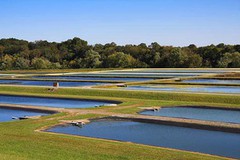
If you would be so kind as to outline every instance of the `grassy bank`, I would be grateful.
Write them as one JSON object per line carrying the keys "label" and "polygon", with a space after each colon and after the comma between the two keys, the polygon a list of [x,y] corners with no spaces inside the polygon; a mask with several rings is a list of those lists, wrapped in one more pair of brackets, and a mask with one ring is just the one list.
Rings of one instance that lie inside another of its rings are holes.
{"label": "grassy bank", "polygon": [[[37,74],[41,73],[39,74],[52,73],[61,73],[78,72],[86,72],[99,71],[103,71],[107,69],[103,68],[105,69],[97,68],[84,68],[82,69],[42,69],[36,70],[34,69],[30,70],[32,69],[26,70],[4,70],[0,71],[1,74]],[[106,70],[114,70],[113,68],[109,68]]]}
{"label": "grassy bank", "polygon": [[89,89],[59,88],[57,91],[53,92],[49,92],[47,88],[43,87],[38,87],[6,86],[0,86],[0,93],[18,94],[22,94],[22,93],[30,95],[35,94],[43,95],[48,96],[67,96],[89,97],[108,98],[106,99],[119,98],[132,98],[137,99],[158,100],[177,101],[196,102],[217,103],[221,103],[234,104],[239,105],[240,103],[240,96],[238,95],[223,95],[217,94],[219,95],[211,94],[180,93],[162,92],[131,91],[119,90],[107,90],[93,89]]}
{"label": "grassy bank", "polygon": [[150,85],[148,84],[153,85],[183,85],[188,86],[186,85],[193,86],[197,86],[195,85],[202,86],[234,86],[239,87],[240,85],[240,84],[235,83],[237,84],[232,83],[232,84],[216,83],[207,83],[191,82],[174,82],[176,81],[170,82],[166,82],[152,81],[148,81],[150,82],[134,83],[127,83],[130,85]]}
{"label": "grassy bank", "polygon": [[[83,159],[81,160],[90,159],[101,159],[105,160],[110,159],[139,160],[152,159],[170,160],[168,159],[191,160],[202,160],[227,159],[223,158],[207,155],[188,152],[151,146],[137,144],[126,142],[121,142],[75,136],[49,133],[37,132],[35,130],[59,123],[59,120],[68,119],[74,120],[75,119],[95,118],[103,115],[99,114],[72,115],[69,113],[59,113],[59,114],[43,117],[40,119],[0,123],[0,128],[1,132],[0,137],[0,155],[1,159],[16,159],[20,160],[31,159],[47,160],[56,159]],[[95,108],[91,110],[103,110],[116,113],[135,113],[140,110],[140,107],[165,106],[188,105],[197,105],[233,107],[240,108],[240,96],[236,95],[221,95],[203,94],[181,93],[154,92],[132,91],[110,90],[61,88],[54,92],[49,92],[47,87],[4,86],[0,86],[0,94],[27,95],[72,98],[85,98],[107,100],[115,100],[125,102],[116,107]]]}
{"label": "grassy bank", "polygon": [[[140,160],[151,159],[160,159],[164,160],[173,159],[196,160],[200,160],[202,159],[206,160],[221,159],[225,158],[216,157],[187,152],[148,146],[135,144],[124,142],[120,142],[90,138],[80,137],[67,135],[53,134],[38,132],[34,132],[35,129],[50,125],[56,124],[57,122],[56,118],[67,115],[61,115],[55,116],[51,116],[54,118],[46,117],[39,120],[27,120],[23,121],[11,122],[0,123],[0,128],[1,132],[0,139],[0,156],[2,160],[13,159],[23,160],[28,159],[50,160],[61,159],[84,159],[82,160],[89,159],[101,159],[105,160],[108,159],[127,159],[131,160],[136,159]],[[93,118],[95,115],[90,115],[88,116],[84,116],[81,118]]]}
{"label": "grassy bank", "polygon": [[120,83],[125,83],[125,81],[119,81],[103,80],[80,80],[64,79],[56,79],[58,78],[54,79],[40,78],[26,78],[26,76],[23,77],[13,78],[6,77],[5,79],[5,77],[1,78],[0,76],[0,80],[6,80],[21,81],[41,81],[56,82],[92,82],[107,83],[113,83],[111,84]]}

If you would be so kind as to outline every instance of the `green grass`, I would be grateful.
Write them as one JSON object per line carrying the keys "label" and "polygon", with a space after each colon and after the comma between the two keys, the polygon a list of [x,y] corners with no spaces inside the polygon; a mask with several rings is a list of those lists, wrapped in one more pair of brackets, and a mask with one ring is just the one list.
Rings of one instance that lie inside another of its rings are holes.
{"label": "green grass", "polygon": [[77,98],[75,97],[83,98],[108,99],[112,100],[114,99],[118,100],[120,98],[132,98],[137,99],[158,100],[177,101],[196,102],[217,103],[221,103],[234,104],[239,105],[240,103],[240,96],[238,95],[228,95],[230,94],[222,95],[208,94],[186,93],[182,93],[160,92],[152,92],[136,91],[114,90],[87,89],[79,89],[61,88],[54,92],[50,92],[46,89],[48,88],[37,87],[33,87],[7,86],[0,86],[0,93],[17,94],[21,94],[23,93],[27,95],[31,95],[54,96],[65,96],[72,97]]}
{"label": "green grass", "polygon": [[[36,120],[29,120],[10,122],[6,122],[0,123],[0,159],[6,160],[11,159],[23,160],[34,159],[40,160],[71,159],[73,160],[78,159],[82,160],[89,159],[101,159],[105,160],[110,159],[143,160],[147,159],[176,160],[203,160],[226,159],[223,158],[200,154],[182,151],[150,146],[143,145],[126,142],[120,142],[76,136],[38,132],[34,131],[43,127],[55,125],[59,123],[59,120],[68,120],[92,118],[102,117],[104,115],[98,114],[72,115],[65,113],[59,113],[54,115],[49,116]],[[116,113],[135,113],[142,110],[138,107],[164,106],[189,105],[198,105],[230,107],[240,108],[240,99],[238,95],[222,95],[178,93],[156,92],[126,91],[110,90],[88,89],[79,89],[61,88],[54,92],[47,91],[47,88],[37,87],[2,86],[1,86],[0,87],[0,93],[3,94],[28,95],[55,97],[82,98],[109,100],[115,100],[125,102],[116,107],[93,108],[92,110],[104,110]]]}
{"label": "green grass", "polygon": [[1,74],[37,74],[54,73],[60,73],[77,72],[85,72],[98,71],[113,70],[116,68],[107,68],[109,69],[101,68],[90,68],[92,69],[86,68],[82,68],[84,69],[41,69],[37,70],[33,69],[25,70],[4,70],[0,71]]}
{"label": "green grass", "polygon": [[144,82],[136,84],[131,84],[134,85],[150,85],[148,84],[155,85],[176,85],[193,86],[191,85],[196,86],[196,85],[203,86],[235,86],[239,87],[240,85],[240,84],[229,84],[213,83],[201,83],[195,82],[197,83],[193,82],[178,82],[172,81],[174,82],[168,82],[154,81],[150,81],[148,82]]}
{"label": "green grass", "polygon": [[[104,159],[102,160],[111,159],[127,159],[131,160],[138,159],[142,160],[149,159],[159,159],[166,160],[170,159],[199,160],[203,160],[223,159],[225,158],[214,157],[187,152],[172,150],[165,149],[161,148],[135,144],[124,142],[117,142],[106,140],[97,139],[82,137],[73,136],[67,135],[53,134],[38,132],[34,132],[35,129],[45,126],[53,125],[58,122],[55,120],[47,121],[49,118],[43,118],[39,120],[27,120],[23,121],[11,122],[0,123],[0,128],[1,132],[0,137],[0,155],[1,159],[5,160],[10,159],[18,159],[22,160],[29,159],[49,160],[62,159],[73,159],[71,160],[80,159],[84,160],[87,159]],[[87,115],[88,118],[94,118],[94,115]],[[86,118],[85,116],[77,118]]]}
{"label": "green grass", "polygon": [[[25,76],[23,77],[12,78],[6,77],[0,77],[0,80],[12,80],[27,81],[47,81],[54,82],[52,81],[57,82],[97,82],[108,83],[112,83],[114,85],[116,83],[125,83],[125,81],[119,81],[103,80],[77,80],[61,79],[57,79],[57,78],[53,80],[54,79],[40,78],[33,78],[30,76]],[[45,77],[44,75],[43,77]]]}
{"label": "green grass", "polygon": [[86,119],[90,119],[95,118],[93,119],[98,118],[107,117],[105,115],[95,114],[85,114],[83,115],[78,115],[65,118],[61,119],[64,120],[73,120]]}
{"label": "green grass", "polygon": [[[146,101],[142,101],[143,102],[142,105],[137,106],[137,107],[124,108],[118,107],[120,108],[112,108],[111,111],[114,112],[119,113],[132,114],[136,114],[141,111],[142,111],[144,107],[148,108],[149,107],[166,107],[183,106],[200,106],[205,107],[203,106],[209,107],[213,107],[232,108],[239,108],[240,110],[240,106],[238,105],[232,105],[220,103],[214,103],[196,102],[190,102],[174,101],[156,100],[144,100]],[[138,100],[139,101],[135,101],[135,103],[140,102],[142,102]]]}

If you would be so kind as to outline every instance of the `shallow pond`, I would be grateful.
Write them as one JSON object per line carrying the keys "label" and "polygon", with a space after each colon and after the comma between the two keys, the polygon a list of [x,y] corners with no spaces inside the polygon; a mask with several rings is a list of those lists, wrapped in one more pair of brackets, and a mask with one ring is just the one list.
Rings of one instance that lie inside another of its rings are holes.
{"label": "shallow pond", "polygon": [[119,71],[110,71],[107,73],[169,73],[173,74],[176,73],[174,74],[186,73],[190,74],[191,73],[197,74],[208,73],[223,73],[228,71],[220,70],[195,70],[181,69],[177,70],[173,69],[139,69],[135,70],[131,71],[132,70],[126,71],[127,70]]}
{"label": "shallow pond", "polygon": [[151,73],[216,73],[233,72],[240,71],[240,69],[235,69],[231,68],[227,69],[209,69],[211,68],[205,69],[197,69],[183,68],[185,69],[179,68],[142,68],[138,69],[132,69],[118,70],[102,71],[103,72],[108,72],[110,73],[115,72],[113,73],[120,72],[118,73],[125,72],[130,72],[134,73],[134,72]]}
{"label": "shallow pond", "polygon": [[165,125],[145,123],[140,122],[126,121],[103,120],[92,122],[86,125],[81,128],[74,126],[68,125],[55,127],[46,131],[55,132],[68,134],[85,136],[99,138],[118,140],[123,141],[127,141],[144,144],[165,147],[184,150],[199,152],[229,157],[240,158],[240,154],[239,150],[240,146],[240,134],[236,134],[223,132],[203,130]]}
{"label": "shallow pond", "polygon": [[52,79],[60,79],[75,80],[92,80],[92,81],[96,80],[100,80],[105,81],[105,80],[110,81],[119,81],[126,82],[130,81],[128,82],[133,81],[144,81],[153,80],[153,78],[119,78],[103,77],[89,77],[85,76],[87,77],[84,76],[80,77],[82,76],[35,76],[34,78]]}
{"label": "shallow pond", "polygon": [[190,83],[205,83],[220,84],[240,84],[240,80],[227,80],[213,79],[195,79],[191,80],[184,80],[181,82]]}
{"label": "shallow pond", "polygon": [[67,99],[53,98],[34,97],[18,96],[14,96],[0,95],[0,103],[5,104],[15,104],[22,105],[41,106],[49,107],[62,108],[92,108],[96,106],[109,105],[114,103],[102,101],[86,100]]}
{"label": "shallow pond", "polygon": [[230,93],[239,94],[240,92],[240,87],[232,86],[189,86],[191,87],[187,86],[179,87],[181,86],[176,87],[168,85],[151,85],[147,86],[129,86],[124,89],[131,90],[137,90],[154,91],[167,91],[184,92],[195,92],[202,93],[200,92],[217,93]]}
{"label": "shallow pond", "polygon": [[[41,86],[53,86],[54,81],[38,81],[22,80],[0,80],[0,84],[4,84],[19,85],[24,85]],[[111,84],[109,83],[92,82],[91,82],[59,82],[59,86],[62,87],[73,87],[90,86],[100,85]]]}
{"label": "shallow pond", "polygon": [[0,108],[0,122],[4,122],[14,120],[11,118],[16,117],[31,116],[40,116],[49,115],[49,113],[38,111],[34,111],[24,110],[18,109],[20,110],[12,109]]}
{"label": "shallow pond", "polygon": [[105,73],[91,74],[84,74],[86,73],[78,74],[74,74],[74,76],[83,76],[81,77],[85,76],[98,77],[120,77],[124,78],[129,77],[140,77],[144,78],[142,77],[148,78],[152,77],[157,78],[167,78],[182,77],[197,76],[201,74],[197,73],[146,73],[138,72],[140,73],[134,72],[113,72],[109,73]]}
{"label": "shallow pond", "polygon": [[158,116],[174,117],[183,118],[194,119],[212,121],[226,122],[235,123],[240,123],[240,111],[236,111],[217,109],[213,109],[186,107],[164,107],[157,111],[144,111],[139,114],[147,115]]}

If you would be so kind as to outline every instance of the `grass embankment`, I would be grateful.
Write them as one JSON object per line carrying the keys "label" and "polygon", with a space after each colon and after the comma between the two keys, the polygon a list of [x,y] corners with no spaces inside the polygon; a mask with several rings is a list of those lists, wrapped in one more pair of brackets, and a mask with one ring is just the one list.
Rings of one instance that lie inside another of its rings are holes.
{"label": "grass embankment", "polygon": [[28,77],[27,79],[25,75],[24,77],[11,78],[7,77],[0,77],[0,80],[11,80],[26,81],[43,81],[58,82],[92,82],[107,83],[113,83],[111,84],[120,83],[125,83],[125,81],[120,81],[104,80],[82,80],[66,79],[56,79],[58,78],[54,79],[40,78],[34,78]]}
{"label": "grass embankment", "polygon": [[230,86],[235,86],[239,87],[240,85],[240,84],[227,84],[221,83],[223,84],[217,83],[207,83],[191,82],[178,82],[174,81],[170,82],[156,81],[145,81],[147,82],[131,83],[127,83],[127,85],[175,85],[180,86],[178,85],[189,86],[227,86],[232,87]]}
{"label": "grass embankment", "polygon": [[215,78],[228,79],[240,79],[240,71],[239,69],[237,73],[229,73],[217,75],[216,74]]}
{"label": "grass embankment", "polygon": [[88,89],[81,89],[59,88],[57,91],[53,92],[49,92],[47,88],[38,87],[34,87],[8,86],[0,86],[0,93],[5,94],[20,94],[31,95],[35,94],[36,95],[61,97],[61,96],[90,98],[105,99],[103,98],[111,100],[115,98],[132,98],[137,99],[156,100],[177,101],[196,102],[217,103],[221,103],[234,104],[239,105],[240,103],[240,96],[238,95],[226,95],[204,94],[182,93],[160,92],[133,91],[113,90]]}
{"label": "grass embankment", "polygon": [[[0,128],[1,132],[0,137],[0,156],[2,160],[13,159],[23,160],[28,159],[37,159],[41,160],[49,159],[47,160],[64,159],[84,159],[104,159],[102,160],[111,159],[127,159],[131,160],[136,159],[160,159],[164,160],[173,159],[195,160],[199,160],[203,159],[206,160],[221,159],[225,158],[216,157],[181,151],[165,149],[161,148],[135,144],[124,142],[119,142],[89,138],[66,135],[44,133],[40,132],[33,132],[38,128],[54,125],[59,121],[55,120],[61,116],[65,118],[68,116],[63,114],[56,115],[42,118],[38,120],[27,120],[14,122],[10,122],[0,123]],[[94,118],[95,115],[87,115],[77,118]]]}
{"label": "grass embankment", "polygon": [[[35,69],[31,70],[10,70],[0,71],[1,74],[37,74],[41,73],[39,74],[54,73],[61,73],[78,72],[86,72],[99,71],[114,70],[117,68],[107,68],[109,69],[103,68],[94,68],[88,69],[90,68],[87,68],[83,69],[45,69],[33,70]],[[119,68],[118,70],[120,70]]]}
{"label": "grass embankment", "polygon": [[[21,121],[0,123],[0,128],[1,132],[0,137],[0,155],[1,159],[17,159],[21,160],[30,159],[83,159],[132,159],[157,159],[166,160],[173,159],[196,160],[201,160],[226,159],[218,157],[187,152],[143,145],[136,144],[125,142],[120,142],[90,138],[66,135],[38,132],[34,130],[58,124],[60,120],[95,118],[103,115],[90,114],[84,115],[70,115],[70,113],[60,113],[58,114],[35,120],[27,120]],[[59,89],[55,92],[51,92],[47,91],[47,88],[36,87],[0,86],[0,94],[31,95],[76,98],[89,98],[94,99],[117,100],[125,102],[117,107],[104,107],[105,110],[118,113],[134,113],[140,109],[137,107],[173,105],[220,105],[225,106],[240,107],[240,98],[236,95],[222,95],[200,94],[174,93],[130,91],[107,90],[91,89],[71,89],[63,88]]]}
{"label": "grass embankment", "polygon": [[238,83],[233,84],[233,83],[228,84],[226,83],[219,83],[197,82],[183,82],[186,80],[191,80],[204,79],[209,80],[207,79],[222,80],[240,80],[240,73],[224,73],[226,74],[217,75],[219,74],[207,75],[209,74],[199,76],[181,77],[166,79],[156,79],[147,81],[135,82],[129,82],[125,84],[130,85],[139,85],[156,84],[162,84],[169,85],[167,84],[176,85],[192,85],[209,86],[240,86],[240,84]]}
{"label": "grass embankment", "polygon": [[[71,98],[82,98],[86,99],[107,100],[114,100],[124,102],[117,107],[103,107],[109,111],[119,113],[129,113],[134,114],[140,111],[142,107],[147,107],[158,106],[156,107],[165,106],[212,106],[230,108],[240,108],[240,96],[236,95],[225,95],[203,94],[181,93],[154,92],[134,91],[108,90],[90,89],[79,89],[61,88],[54,92],[48,92],[47,88],[37,87],[20,87],[14,86],[10,87],[4,86],[0,86],[0,94],[26,95],[33,96],[46,96],[50,97]],[[92,108],[95,109],[102,109],[100,108]]]}

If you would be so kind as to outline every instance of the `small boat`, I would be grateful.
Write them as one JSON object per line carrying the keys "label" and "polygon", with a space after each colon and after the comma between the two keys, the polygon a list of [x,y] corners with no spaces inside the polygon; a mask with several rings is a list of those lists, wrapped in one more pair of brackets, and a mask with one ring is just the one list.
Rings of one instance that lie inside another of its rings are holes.
{"label": "small boat", "polygon": [[120,87],[127,87],[127,85],[125,84],[118,84],[115,86]]}
{"label": "small boat", "polygon": [[97,108],[102,107],[107,105],[96,105],[95,108]]}
{"label": "small boat", "polygon": [[86,124],[83,122],[71,122],[70,124],[74,126],[82,127],[84,127],[82,126]]}
{"label": "small boat", "polygon": [[81,128],[86,124],[83,122],[71,122],[70,124],[74,126],[76,126]]}
{"label": "small boat", "polygon": [[153,110],[154,112],[158,112],[159,110],[159,108],[154,108]]}
{"label": "small boat", "polygon": [[29,119],[29,117],[27,116],[22,116],[20,117],[12,117],[12,119],[20,120]]}
{"label": "small boat", "polygon": [[19,120],[29,119],[29,117],[27,116],[22,116],[24,117],[19,117]]}

